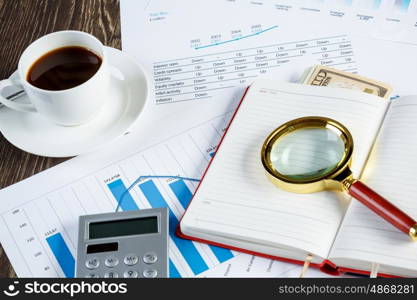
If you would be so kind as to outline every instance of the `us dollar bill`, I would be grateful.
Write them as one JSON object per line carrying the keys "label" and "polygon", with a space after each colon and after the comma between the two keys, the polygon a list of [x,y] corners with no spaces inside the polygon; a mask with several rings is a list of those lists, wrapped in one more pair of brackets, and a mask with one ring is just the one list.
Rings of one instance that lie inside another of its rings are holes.
{"label": "us dollar bill", "polygon": [[387,84],[358,75],[324,66],[319,65],[308,69],[305,71],[300,80],[301,83],[310,85],[321,86],[336,87],[357,90],[384,98],[388,98],[392,91],[392,88]]}

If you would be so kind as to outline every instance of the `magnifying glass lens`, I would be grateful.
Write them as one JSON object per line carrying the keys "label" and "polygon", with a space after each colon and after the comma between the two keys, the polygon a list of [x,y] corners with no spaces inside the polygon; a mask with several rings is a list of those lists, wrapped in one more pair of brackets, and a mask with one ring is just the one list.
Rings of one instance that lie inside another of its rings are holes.
{"label": "magnifying glass lens", "polygon": [[278,138],[271,147],[270,158],[273,167],[279,173],[293,180],[313,180],[319,177],[325,176],[333,171],[344,157],[345,153],[345,144],[339,134],[330,129],[324,127],[322,128],[303,128],[295,130]]}
{"label": "magnifying glass lens", "polygon": [[350,169],[351,158],[353,151],[353,139],[348,129],[337,121],[324,117],[311,116],[292,120],[275,129],[266,139],[262,147],[261,158],[267,176],[274,184],[283,189],[291,192],[302,193],[318,192],[328,189],[346,191],[378,215],[411,237],[413,241],[417,241],[417,221],[408,215],[377,193],[358,180],[354,178]]}

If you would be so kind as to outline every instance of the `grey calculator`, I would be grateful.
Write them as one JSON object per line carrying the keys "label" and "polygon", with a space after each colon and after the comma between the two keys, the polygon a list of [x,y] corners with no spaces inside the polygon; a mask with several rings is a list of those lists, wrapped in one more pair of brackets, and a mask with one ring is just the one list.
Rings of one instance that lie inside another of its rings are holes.
{"label": "grey calculator", "polygon": [[168,208],[156,208],[122,212],[80,216],[77,258],[76,277],[93,278],[155,278],[168,277]]}

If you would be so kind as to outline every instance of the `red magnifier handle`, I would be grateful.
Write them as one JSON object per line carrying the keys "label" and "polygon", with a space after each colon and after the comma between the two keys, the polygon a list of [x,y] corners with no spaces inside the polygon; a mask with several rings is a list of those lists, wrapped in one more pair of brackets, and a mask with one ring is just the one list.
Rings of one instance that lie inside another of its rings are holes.
{"label": "red magnifier handle", "polygon": [[391,203],[380,195],[368,187],[360,181],[357,181],[351,185],[348,191],[350,195],[358,200],[381,217],[396,227],[403,232],[411,236],[414,241],[417,238],[416,231],[417,228],[416,221],[409,216]]}

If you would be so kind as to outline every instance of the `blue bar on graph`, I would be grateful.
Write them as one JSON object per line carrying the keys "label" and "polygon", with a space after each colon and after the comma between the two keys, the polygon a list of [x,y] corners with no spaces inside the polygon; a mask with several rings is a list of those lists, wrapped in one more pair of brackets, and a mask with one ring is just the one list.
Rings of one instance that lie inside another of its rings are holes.
{"label": "blue bar on graph", "polygon": [[177,269],[171,260],[169,260],[169,277],[172,278],[181,278],[181,275],[179,273]]}
{"label": "blue bar on graph", "polygon": [[395,2],[395,6],[399,9],[403,11],[407,11],[409,7],[410,4],[410,0],[396,0]]}
{"label": "blue bar on graph", "polygon": [[383,0],[374,0],[373,8],[375,9],[379,9],[381,5],[381,1]]}
{"label": "blue bar on graph", "polygon": [[[170,183],[169,185],[171,189],[183,207],[184,209],[188,206],[190,201],[191,201],[193,195],[185,183],[183,179]],[[218,247],[210,245],[210,247],[214,254],[221,263],[230,259],[234,257],[233,253],[228,249]]]}
{"label": "blue bar on graph", "polygon": [[170,187],[173,192],[183,207],[184,208],[186,208],[191,200],[193,195],[185,183],[184,180],[181,179],[176,181],[169,184]]}
{"label": "blue bar on graph", "polygon": [[126,187],[121,179],[118,179],[108,184],[108,187],[116,200],[116,202],[120,200],[123,194],[124,194],[123,198],[121,202],[120,206],[123,211],[135,210],[139,209],[136,203],[132,197],[128,191],[127,193],[127,189]]}
{"label": "blue bar on graph", "polygon": [[62,236],[60,232],[46,238],[47,242],[66,277],[69,278],[73,278],[75,271],[75,260],[67,245]]}
{"label": "blue bar on graph", "polygon": [[[175,231],[178,225],[179,220],[177,218],[170,209],[169,212],[169,232],[170,236],[188,264],[195,275],[205,271],[208,267],[204,260],[196,248],[192,241],[185,240],[180,238],[176,236]],[[143,183],[139,184],[140,189],[147,199],[152,207],[156,208],[159,207],[169,207],[162,195],[152,180],[150,180]]]}
{"label": "blue bar on graph", "polygon": [[215,246],[211,245],[209,246],[219,261],[221,263],[222,263],[234,257],[234,256],[231,250]]}

